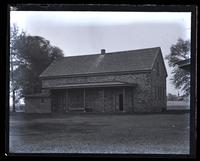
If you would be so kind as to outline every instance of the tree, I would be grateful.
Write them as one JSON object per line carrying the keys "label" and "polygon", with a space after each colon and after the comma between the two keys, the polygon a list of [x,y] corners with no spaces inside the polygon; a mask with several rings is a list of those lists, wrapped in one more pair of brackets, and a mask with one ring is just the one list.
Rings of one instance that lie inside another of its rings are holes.
{"label": "tree", "polygon": [[173,67],[172,74],[172,82],[175,86],[175,88],[180,89],[184,92],[184,96],[188,96],[190,93],[190,72],[187,71],[179,68],[177,64],[177,62],[181,61],[182,60],[186,60],[190,58],[190,41],[187,40],[185,41],[181,39],[178,39],[178,41],[176,44],[172,45],[170,49],[170,53],[169,55],[165,57],[168,61],[169,66],[172,67]]}
{"label": "tree", "polygon": [[[14,71],[16,70],[17,64],[16,58],[17,54],[16,43],[19,37],[19,31],[18,27],[14,24],[13,25],[10,29],[10,92],[12,96],[12,100],[13,110],[14,113],[16,111],[15,106],[15,105],[17,101],[16,97],[16,93],[18,89],[19,88],[15,79],[14,78]],[[21,35],[24,35],[25,33],[26,32],[22,32]]]}
{"label": "tree", "polygon": [[[15,64],[17,64],[15,71],[14,69],[12,73],[13,80],[12,78],[13,86],[15,83],[17,89],[20,91],[20,97],[22,97],[27,94],[32,94],[37,93],[41,91],[41,81],[39,77],[39,76],[51,62],[62,57],[63,57],[64,54],[63,54],[62,50],[55,46],[52,46],[49,41],[42,37],[38,36],[32,36],[28,35],[24,32],[19,33],[19,31],[17,31],[18,33],[16,38],[15,39],[11,39],[11,48],[16,52],[11,52],[11,57],[14,57],[15,63]],[[11,36],[13,33],[13,28],[11,31]]]}

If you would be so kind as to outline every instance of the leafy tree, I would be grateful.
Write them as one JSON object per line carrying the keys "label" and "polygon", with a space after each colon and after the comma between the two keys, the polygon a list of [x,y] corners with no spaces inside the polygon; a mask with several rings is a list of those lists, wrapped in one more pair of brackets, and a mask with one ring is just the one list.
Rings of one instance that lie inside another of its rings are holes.
{"label": "leafy tree", "polygon": [[170,53],[169,55],[165,57],[168,61],[169,66],[172,67],[173,67],[172,74],[172,82],[175,86],[175,88],[180,89],[184,92],[184,96],[188,96],[190,93],[190,72],[187,71],[179,68],[177,64],[177,62],[182,61],[180,60],[185,60],[190,58],[190,41],[187,40],[185,41],[181,39],[178,39],[178,41],[176,44],[172,45],[170,49]]}
{"label": "leafy tree", "polygon": [[[62,50],[55,46],[52,46],[49,41],[42,37],[38,36],[32,36],[28,35],[24,32],[19,33],[18,29],[17,31],[17,35],[15,39],[11,39],[11,57],[13,57],[14,61],[16,65],[16,69],[11,72],[13,76],[12,82],[13,86],[15,83],[16,87],[14,87],[20,91],[20,97],[23,97],[23,95],[36,93],[40,92],[41,88],[41,81],[39,78],[39,76],[50,63],[56,59],[62,58],[64,54]],[[11,35],[15,33],[13,33],[14,28],[12,28],[11,31]],[[14,52],[12,52],[13,49]]]}
{"label": "leafy tree", "polygon": [[[15,105],[18,101],[18,99],[16,99],[16,93],[18,92],[19,88],[19,87],[17,83],[15,78],[14,80],[14,73],[17,67],[17,63],[16,58],[17,54],[16,43],[19,37],[19,29],[14,23],[13,25],[10,29],[10,92],[13,99],[12,100],[13,108],[13,112],[15,112]],[[25,32],[22,32],[21,35],[25,35]]]}

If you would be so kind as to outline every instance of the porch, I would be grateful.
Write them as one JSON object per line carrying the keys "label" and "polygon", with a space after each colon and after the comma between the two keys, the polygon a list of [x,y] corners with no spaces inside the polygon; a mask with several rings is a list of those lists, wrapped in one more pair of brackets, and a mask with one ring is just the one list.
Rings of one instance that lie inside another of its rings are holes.
{"label": "porch", "polygon": [[73,111],[94,112],[132,112],[134,111],[133,106],[134,108],[134,90],[135,84],[130,84],[122,82],[104,82],[102,83],[98,83],[76,84],[69,84],[65,86],[59,87],[59,86],[51,88],[50,90],[51,96],[51,111],[54,112],[69,112]]}

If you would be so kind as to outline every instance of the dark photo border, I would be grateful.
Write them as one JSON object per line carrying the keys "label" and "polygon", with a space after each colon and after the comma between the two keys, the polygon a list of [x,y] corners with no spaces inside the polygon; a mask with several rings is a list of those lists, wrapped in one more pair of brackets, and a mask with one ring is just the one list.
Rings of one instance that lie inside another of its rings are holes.
{"label": "dark photo border", "polygon": [[[103,159],[102,157],[117,158],[197,158],[197,96],[197,27],[197,5],[163,5],[135,4],[56,4],[50,3],[30,4],[26,4],[8,3],[6,10],[6,23],[5,28],[6,30],[3,36],[3,45],[5,46],[5,50],[6,54],[4,53],[5,57],[1,60],[5,60],[0,63],[4,64],[3,71],[3,77],[1,76],[2,81],[4,81],[3,87],[5,96],[6,97],[1,100],[5,101],[4,110],[5,117],[1,117],[5,120],[5,131],[3,135],[5,136],[5,149],[2,154],[3,154],[5,158],[14,157],[35,157],[33,156],[42,157],[80,157],[84,159],[86,157],[99,157]],[[9,14],[10,10],[10,6],[16,7],[16,10],[25,11],[124,11],[128,12],[132,11],[155,12],[192,12],[191,23],[191,79],[190,114],[190,155],[168,154],[85,154],[51,153],[44,153],[38,154],[30,153],[32,154],[24,153],[9,153],[9,91],[9,47],[10,19]]]}

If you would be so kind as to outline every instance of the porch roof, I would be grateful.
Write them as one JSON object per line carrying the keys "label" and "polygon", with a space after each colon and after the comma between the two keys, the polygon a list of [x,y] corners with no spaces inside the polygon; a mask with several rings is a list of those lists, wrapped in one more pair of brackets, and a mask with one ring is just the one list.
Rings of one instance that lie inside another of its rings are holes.
{"label": "porch roof", "polygon": [[47,93],[36,93],[34,94],[23,95],[27,98],[36,98],[49,97],[49,94]]}
{"label": "porch roof", "polygon": [[136,86],[136,84],[135,83],[121,82],[117,81],[113,81],[111,82],[101,82],[85,83],[72,84],[62,85],[58,85],[50,87],[52,89],[62,89],[77,88],[90,88],[94,87],[92,88],[97,87],[112,87],[127,86]]}

